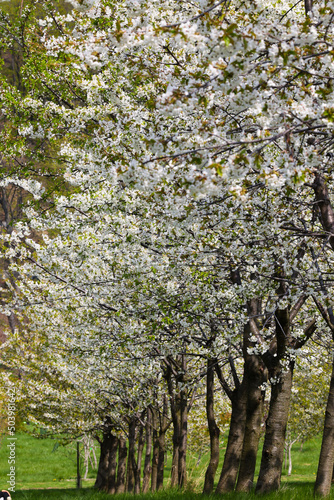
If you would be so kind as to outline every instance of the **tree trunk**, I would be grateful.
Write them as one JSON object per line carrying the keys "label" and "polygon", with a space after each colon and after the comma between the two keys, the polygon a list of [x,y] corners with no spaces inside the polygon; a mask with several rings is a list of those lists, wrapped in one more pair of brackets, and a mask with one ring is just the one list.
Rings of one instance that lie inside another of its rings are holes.
{"label": "tree trunk", "polygon": [[330,386],[326,409],[323,436],[316,480],[314,492],[317,495],[325,497],[329,495],[333,473],[334,455],[334,360],[333,362]]}
{"label": "tree trunk", "polygon": [[168,415],[168,402],[167,397],[168,396],[164,395],[163,400],[163,404],[162,415],[160,423],[159,436],[158,442],[159,446],[158,464],[157,473],[157,491],[161,490],[163,487],[164,474],[165,458],[165,451],[166,453],[165,444],[165,440],[166,432],[168,427],[167,423]]}
{"label": "tree trunk", "polygon": [[152,410],[153,420],[152,418],[153,428],[153,447],[152,464],[151,487],[151,491],[154,492],[157,490],[158,466],[159,457],[159,453],[158,430],[157,431],[158,424],[158,418],[157,411],[155,408]]}
{"label": "tree trunk", "polygon": [[165,460],[165,432],[161,432],[158,439],[159,450],[158,457],[157,478],[157,489],[158,491],[162,489],[163,487],[164,472]]}
{"label": "tree trunk", "polygon": [[115,493],[116,483],[115,485],[117,462],[117,458],[118,438],[108,432],[103,434],[103,438],[99,445],[101,450],[99,463],[96,480],[94,486],[96,489],[110,493]]}
{"label": "tree trunk", "polygon": [[284,454],[284,470],[288,469],[287,468],[287,466],[288,452],[287,445],[285,445]]}
{"label": "tree trunk", "polygon": [[180,363],[180,373],[177,377],[176,382],[176,389],[174,390],[172,379],[172,374],[170,369],[167,370],[166,377],[170,399],[170,403],[173,426],[173,455],[171,475],[171,487],[176,487],[183,488],[186,484],[186,461],[187,439],[187,415],[188,411],[187,404],[188,404],[186,391],[184,389],[178,390],[178,385],[184,383],[184,375],[186,372],[186,357],[182,354],[179,359]]}
{"label": "tree trunk", "polygon": [[288,472],[288,476],[291,476],[292,470],[292,450],[293,442],[291,442],[288,447],[288,455],[289,465]]}
{"label": "tree trunk", "polygon": [[171,487],[177,487],[178,483],[179,458],[179,445],[180,439],[181,417],[179,395],[175,395],[175,408],[171,404],[171,409],[173,424],[173,452],[171,474]]}
{"label": "tree trunk", "polygon": [[125,491],[126,474],[127,452],[126,440],[122,437],[119,439],[118,454],[118,465],[117,472],[116,489],[116,493],[124,493]]}
{"label": "tree trunk", "polygon": [[287,423],[288,419],[289,407],[292,386],[293,362],[290,361],[288,366],[285,370],[278,374],[279,379],[272,387],[269,412],[266,424],[266,431],[259,476],[256,488],[256,492],[261,493],[268,493],[279,489],[283,462],[285,437]]}
{"label": "tree trunk", "polygon": [[151,463],[152,441],[152,411],[149,407],[147,410],[146,433],[146,447],[144,467],[142,492],[147,493],[149,489],[149,483],[151,475],[152,470]]}
{"label": "tree trunk", "polygon": [[112,442],[110,450],[109,467],[109,471],[108,488],[107,492],[110,494],[114,494],[116,491],[116,479],[117,461],[118,439],[116,436],[112,436]]}
{"label": "tree trunk", "polygon": [[[178,487],[183,488],[186,486],[187,480],[186,457],[187,447],[187,437],[188,415],[188,406],[186,390],[183,388],[180,392],[181,414],[181,424],[180,433],[179,450]],[[182,365],[183,373],[187,372],[186,371],[186,359],[184,355],[182,355]],[[183,375],[181,381],[183,384]]]}
{"label": "tree trunk", "polygon": [[[316,495],[325,496],[329,495],[333,473],[334,451],[334,362],[333,360],[331,380],[325,415],[324,429],[316,481],[314,490]],[[315,177],[313,185],[317,204],[320,210],[321,216],[321,222],[324,229],[329,236],[328,241],[334,251],[334,213],[326,183],[322,174],[318,172]],[[327,312],[324,307],[319,309],[331,330],[333,341],[334,339],[334,319],[332,307],[327,307]],[[305,0],[305,9],[306,3],[311,0]]]}
{"label": "tree trunk", "polygon": [[107,440],[104,435],[100,443],[100,456],[97,474],[96,481],[93,487],[101,491],[107,491],[108,477],[107,479],[108,474],[109,456],[108,448],[106,442]]}
{"label": "tree trunk", "polygon": [[258,356],[252,355],[246,355],[245,368],[245,376],[247,388],[247,395],[246,418],[245,431],[238,478],[236,490],[240,492],[248,492],[252,489],[253,485],[257,454],[261,430],[264,402],[264,391],[260,388],[265,380],[267,372],[262,361]]}
{"label": "tree trunk", "polygon": [[305,11],[306,15],[313,13],[312,12],[313,4],[312,0],[304,0]]}
{"label": "tree trunk", "polygon": [[135,453],[136,431],[136,422],[134,418],[131,418],[129,425],[129,445],[128,456],[127,467],[126,490],[129,493],[133,493],[134,489],[135,479],[136,464]]}
{"label": "tree trunk", "polygon": [[144,430],[142,425],[140,425],[138,441],[137,462],[135,465],[135,480],[134,493],[136,494],[140,494],[141,484],[141,472],[142,456],[144,447],[143,430]]}
{"label": "tree trunk", "polygon": [[216,362],[216,359],[207,359],[207,377],[206,400],[206,409],[209,433],[210,437],[210,461],[207,468],[205,476],[205,481],[203,491],[204,494],[211,494],[213,490],[215,476],[219,461],[219,439],[220,431],[215,421],[214,408],[214,371]]}
{"label": "tree trunk", "polygon": [[216,490],[217,494],[233,491],[235,486],[237,476],[239,468],[245,429],[246,417],[246,402],[247,396],[245,379],[244,378],[239,388],[234,390],[231,402],[232,402],[232,411],[229,432],[228,439],[223,466],[218,484]]}

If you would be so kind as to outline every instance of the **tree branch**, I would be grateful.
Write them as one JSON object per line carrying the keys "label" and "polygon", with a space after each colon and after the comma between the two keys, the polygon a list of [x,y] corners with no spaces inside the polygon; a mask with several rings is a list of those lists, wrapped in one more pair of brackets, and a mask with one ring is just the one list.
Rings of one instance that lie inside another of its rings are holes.
{"label": "tree branch", "polygon": [[223,375],[220,367],[218,361],[217,362],[215,366],[215,370],[219,381],[228,398],[232,401],[233,396],[233,392],[229,386]]}
{"label": "tree branch", "polygon": [[310,321],[310,322],[307,326],[304,331],[304,338],[297,340],[294,344],[294,348],[297,349],[301,348],[311,337],[314,332],[317,330],[316,320],[314,319]]}
{"label": "tree branch", "polygon": [[292,322],[295,318],[301,308],[306,301],[307,300],[307,296],[306,295],[302,295],[290,310],[290,322]]}

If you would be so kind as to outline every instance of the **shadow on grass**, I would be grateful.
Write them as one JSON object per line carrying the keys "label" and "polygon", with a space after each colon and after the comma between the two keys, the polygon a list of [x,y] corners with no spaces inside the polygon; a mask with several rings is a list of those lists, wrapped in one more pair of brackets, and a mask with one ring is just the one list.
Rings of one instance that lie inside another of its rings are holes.
{"label": "shadow on grass", "polygon": [[[201,500],[205,499],[210,500],[259,500],[263,499],[274,500],[309,500],[314,499],[313,494],[314,483],[310,481],[298,482],[284,483],[279,491],[266,495],[257,495],[253,492],[247,493],[230,493],[219,496],[212,495],[208,496],[190,491],[181,492],[177,490],[164,490],[157,493],[150,493],[142,495],[121,494],[117,495],[117,500]],[[105,493],[98,492],[92,488],[84,488],[79,490],[75,489],[66,489],[20,490],[13,494],[13,500],[71,500],[75,499],[80,500],[110,500],[112,496]],[[334,499],[334,491],[327,499]]]}
{"label": "shadow on grass", "polygon": [[[79,490],[75,489],[56,489],[44,489],[22,490],[18,491],[13,494],[13,500],[70,500],[74,499],[81,500],[110,500],[113,496],[106,493],[97,492],[94,488],[83,488]],[[205,496],[199,493],[189,492],[181,492],[177,490],[172,490],[164,490],[157,493],[148,493],[135,496],[132,494],[121,494],[117,495],[117,500],[132,500],[136,499],[149,500],[201,500],[205,498]],[[206,498],[213,498],[213,496],[209,497]]]}
{"label": "shadow on grass", "polygon": [[84,488],[79,490],[75,489],[59,489],[61,488],[53,489],[42,489],[22,490],[15,492],[12,496],[13,500],[61,500],[82,499],[103,500],[107,499],[110,500],[111,496],[105,493],[101,493],[91,488]]}

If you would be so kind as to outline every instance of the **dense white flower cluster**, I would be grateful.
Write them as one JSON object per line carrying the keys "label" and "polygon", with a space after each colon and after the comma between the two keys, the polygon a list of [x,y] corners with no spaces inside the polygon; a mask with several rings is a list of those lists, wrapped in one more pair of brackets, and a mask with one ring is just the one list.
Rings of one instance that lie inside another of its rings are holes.
{"label": "dense white flower cluster", "polygon": [[[54,207],[43,214],[31,205],[26,212],[29,222],[9,235],[7,257],[13,261],[11,269],[21,278],[13,299],[17,313],[29,319],[28,335],[35,341],[21,347],[18,355],[38,403],[38,421],[47,421],[51,428],[62,431],[58,408],[75,405],[86,431],[102,422],[107,411],[117,422],[124,411],[140,412],[153,396],[149,386],[161,381],[162,360],[187,355],[193,361],[193,380],[197,380],[203,359],[214,358],[226,366],[226,378],[235,386],[249,357],[263,358],[269,368],[268,381],[277,387],[291,370],[312,329],[307,329],[311,314],[317,320],[331,310],[332,234],[324,227],[315,198],[315,178],[325,178],[329,189],[334,188],[331,172],[334,115],[333,82],[334,2],[319,2],[308,16],[289,2],[250,1],[246,6],[243,2],[124,0],[70,0],[76,10],[56,19],[62,30],[55,35],[51,17],[39,21],[44,58],[24,67],[27,83],[33,76],[37,82],[18,105],[24,117],[18,129],[17,151],[29,151],[28,143],[48,140],[62,166],[68,190],[54,199]],[[43,193],[40,185],[30,180],[6,179],[0,186],[15,182],[38,198]],[[11,111],[4,94],[0,101],[6,115]],[[100,410],[96,421],[90,419],[92,405]],[[289,314],[288,328],[281,324],[284,313]],[[14,335],[11,344],[15,351],[19,339]],[[49,397],[46,402],[42,395],[47,388]]]}

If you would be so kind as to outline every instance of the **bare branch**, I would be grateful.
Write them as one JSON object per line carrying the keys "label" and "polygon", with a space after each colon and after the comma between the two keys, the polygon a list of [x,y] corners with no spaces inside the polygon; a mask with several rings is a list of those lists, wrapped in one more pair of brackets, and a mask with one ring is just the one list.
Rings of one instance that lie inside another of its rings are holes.
{"label": "bare branch", "polygon": [[299,311],[306,301],[307,300],[307,296],[306,295],[302,295],[294,305],[290,311],[290,322],[292,322],[295,318]]}

